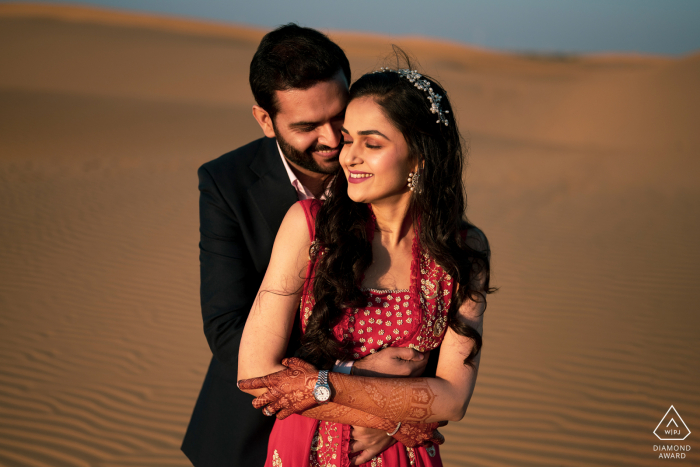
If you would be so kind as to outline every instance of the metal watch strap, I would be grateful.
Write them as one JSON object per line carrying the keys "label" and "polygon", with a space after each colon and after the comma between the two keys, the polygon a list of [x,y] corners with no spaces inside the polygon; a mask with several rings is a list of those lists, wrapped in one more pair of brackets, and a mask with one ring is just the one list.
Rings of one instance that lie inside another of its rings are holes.
{"label": "metal watch strap", "polygon": [[330,401],[331,391],[330,385],[328,383],[328,370],[321,370],[319,372],[317,381],[313,391],[313,396],[317,403],[321,404],[325,404]]}
{"label": "metal watch strap", "polygon": [[329,370],[320,370],[316,386],[322,385],[323,386],[327,386],[328,384],[328,378]]}

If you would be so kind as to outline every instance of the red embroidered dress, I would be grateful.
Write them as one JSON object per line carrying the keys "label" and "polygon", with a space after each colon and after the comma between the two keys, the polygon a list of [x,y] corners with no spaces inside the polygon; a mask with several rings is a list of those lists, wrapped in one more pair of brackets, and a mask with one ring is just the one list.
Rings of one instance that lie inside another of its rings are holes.
{"label": "red embroidered dress", "polygon": [[[447,316],[453,289],[453,280],[428,254],[421,252],[417,235],[413,241],[410,290],[386,290],[364,289],[367,299],[366,307],[349,309],[333,330],[336,339],[352,342],[353,358],[359,359],[389,346],[414,348],[421,352],[434,349],[440,345],[445,333]],[[298,415],[293,415],[284,420],[277,420],[270,437],[266,466],[281,467],[345,467],[349,465],[350,426],[332,422],[319,421]],[[398,442],[363,466],[442,466],[437,446],[409,448]],[[314,305],[312,281],[307,279],[303,290],[300,309],[302,330],[304,330]],[[314,219],[321,202],[314,200],[300,201],[306,214],[311,240],[315,237]],[[311,277],[313,265],[309,264],[307,277]]]}

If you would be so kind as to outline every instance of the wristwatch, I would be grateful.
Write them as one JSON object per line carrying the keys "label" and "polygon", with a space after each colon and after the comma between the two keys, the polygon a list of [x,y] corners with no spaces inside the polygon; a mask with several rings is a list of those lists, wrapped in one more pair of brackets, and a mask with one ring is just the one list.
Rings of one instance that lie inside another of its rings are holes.
{"label": "wristwatch", "polygon": [[318,379],[315,386],[313,391],[313,395],[317,403],[321,404],[325,404],[329,402],[331,394],[331,389],[328,382],[328,370],[320,370],[319,373]]}

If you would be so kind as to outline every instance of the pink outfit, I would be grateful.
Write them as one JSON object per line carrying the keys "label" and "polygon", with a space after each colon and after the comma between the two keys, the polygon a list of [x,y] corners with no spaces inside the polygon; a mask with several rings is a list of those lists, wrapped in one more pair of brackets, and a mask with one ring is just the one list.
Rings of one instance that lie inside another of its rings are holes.
{"label": "pink outfit", "polygon": [[[366,289],[367,305],[361,308],[347,309],[343,319],[332,329],[336,339],[353,342],[352,357],[356,360],[389,346],[414,348],[420,351],[432,350],[440,345],[446,331],[447,314],[452,296],[453,280],[428,254],[421,252],[417,234],[414,240],[410,289],[389,291]],[[284,420],[277,420],[270,437],[266,467],[349,467],[349,446],[351,426],[332,422],[319,421],[299,415],[293,415]],[[438,446],[410,448],[397,443],[363,466],[407,467],[412,466],[442,466]],[[301,300],[300,315],[303,331],[313,308],[312,281],[307,278]],[[322,204],[316,200],[300,201],[306,214],[311,240],[315,237],[315,215]],[[310,261],[307,277],[311,278],[313,265]]]}

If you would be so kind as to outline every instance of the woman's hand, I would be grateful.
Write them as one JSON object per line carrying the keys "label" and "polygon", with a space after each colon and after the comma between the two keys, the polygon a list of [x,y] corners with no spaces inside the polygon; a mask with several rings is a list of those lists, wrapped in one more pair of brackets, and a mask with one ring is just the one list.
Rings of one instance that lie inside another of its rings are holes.
{"label": "woman's hand", "polygon": [[393,437],[398,441],[408,447],[427,446],[434,444],[440,445],[445,442],[445,438],[436,428],[447,425],[447,422],[435,422],[430,424],[403,423],[398,431]]}
{"label": "woman's hand", "polygon": [[238,386],[241,390],[261,389],[265,388],[269,391],[253,400],[253,406],[258,409],[263,408],[264,415],[271,416],[277,414],[277,418],[281,420],[295,413],[299,413],[309,409],[317,404],[313,395],[313,391],[319,376],[319,371],[312,365],[296,357],[282,360],[282,365],[288,368],[263,377],[239,381]]}

